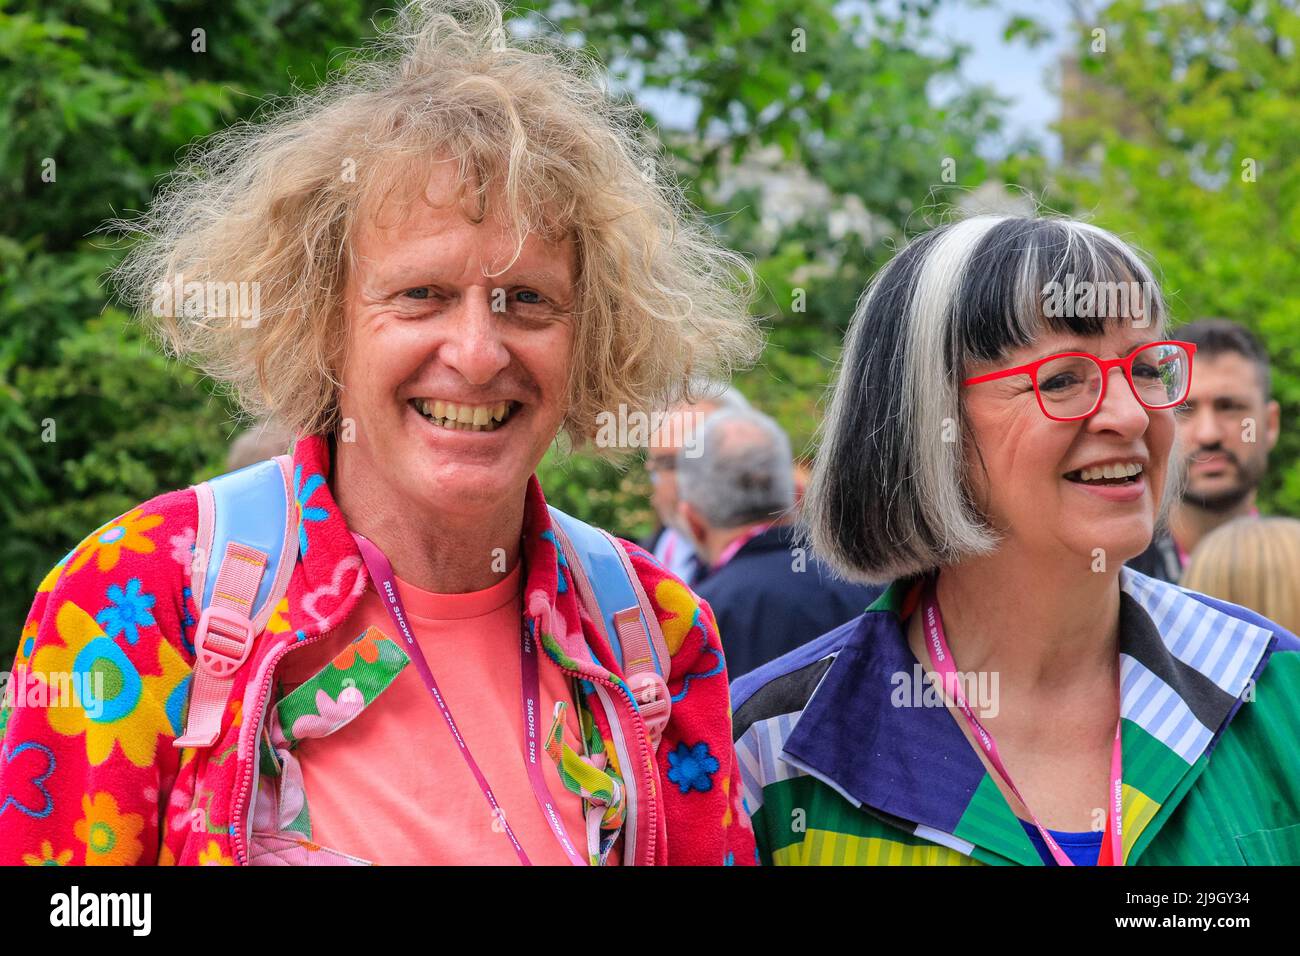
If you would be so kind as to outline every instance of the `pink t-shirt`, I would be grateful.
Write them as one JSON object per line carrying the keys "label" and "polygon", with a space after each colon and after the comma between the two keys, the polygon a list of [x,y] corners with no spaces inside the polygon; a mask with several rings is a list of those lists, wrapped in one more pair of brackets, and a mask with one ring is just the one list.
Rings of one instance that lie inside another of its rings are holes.
{"label": "pink t-shirt", "polygon": [[[383,865],[473,864],[516,865],[519,860],[505,832],[494,830],[490,807],[453,740],[449,728],[412,663],[352,722],[327,737],[303,740],[294,751],[301,763],[314,843]],[[503,580],[484,591],[447,595],[422,590],[398,579],[398,589],[415,635],[463,737],[532,863],[565,865],[569,861],[542,814],[527,777],[521,704],[521,564]],[[314,645],[288,654],[276,672],[285,693],[311,677],[371,625],[401,640],[374,587],[368,587],[349,619]],[[580,726],[567,676],[543,659],[539,663],[543,721],[538,734],[547,733],[556,700],[567,700],[565,741],[581,754]],[[543,756],[543,773],[571,840],[585,854],[586,838],[581,799],[562,786],[553,759]]]}

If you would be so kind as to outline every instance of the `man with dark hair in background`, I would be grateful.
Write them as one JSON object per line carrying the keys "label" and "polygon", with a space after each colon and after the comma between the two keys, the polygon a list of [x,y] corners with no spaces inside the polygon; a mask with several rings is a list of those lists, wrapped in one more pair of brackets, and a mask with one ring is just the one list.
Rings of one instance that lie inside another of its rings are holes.
{"label": "man with dark hair in background", "polygon": [[1267,470],[1269,453],[1277,443],[1280,429],[1280,407],[1272,398],[1268,357],[1256,337],[1243,327],[1225,319],[1201,319],[1177,330],[1180,339],[1197,345],[1189,397],[1178,413],[1178,432],[1188,478],[1181,499],[1172,506],[1167,529],[1159,529],[1150,547],[1128,564],[1142,573],[1176,583],[1192,552],[1205,535],[1236,517],[1257,513],[1255,493]]}

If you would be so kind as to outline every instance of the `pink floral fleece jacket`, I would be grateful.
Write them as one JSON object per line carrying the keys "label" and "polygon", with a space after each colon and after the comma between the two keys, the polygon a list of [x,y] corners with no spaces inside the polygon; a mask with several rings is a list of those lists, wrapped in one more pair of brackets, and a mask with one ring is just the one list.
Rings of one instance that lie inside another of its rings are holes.
{"label": "pink floral fleece jacket", "polygon": [[[246,864],[258,736],[276,665],[283,655],[344,622],[368,583],[364,564],[329,488],[329,443],[318,435],[297,441],[293,452],[300,552],[286,593],[235,680],[221,736],[209,749],[175,748],[172,741],[183,732],[195,653],[192,643],[198,612],[189,584],[198,508],[194,489],[163,494],[102,526],[74,548],[41,582],[23,630],[0,721],[0,865]],[[534,478],[527,492],[524,538],[526,569],[524,613],[541,636],[547,661],[576,677],[582,693],[594,699],[598,686],[609,706],[589,706],[598,731],[612,753],[617,739],[630,766],[618,768],[637,797],[621,840],[634,840],[630,863],[662,865],[753,864],[755,847],[732,743],[727,674],[714,618],[708,606],[641,548],[621,540],[652,603],[671,653],[672,715],[656,754],[608,646],[578,601],[569,571],[556,545],[542,491]],[[102,679],[102,698],[87,706],[76,687]]]}

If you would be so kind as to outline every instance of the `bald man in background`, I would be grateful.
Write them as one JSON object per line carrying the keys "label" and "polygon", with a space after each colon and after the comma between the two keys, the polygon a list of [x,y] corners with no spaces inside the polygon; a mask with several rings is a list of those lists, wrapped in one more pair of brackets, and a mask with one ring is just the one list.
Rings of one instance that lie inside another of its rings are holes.
{"label": "bald man in background", "polygon": [[788,436],[773,419],[752,409],[719,410],[706,420],[698,436],[700,455],[679,455],[676,486],[680,524],[685,527],[710,572],[694,589],[710,606],[717,621],[729,673],[732,679],[788,652],[859,615],[879,594],[881,589],[840,580],[808,550],[794,516],[796,477]]}
{"label": "bald man in background", "polygon": [[691,538],[679,524],[676,472],[680,453],[694,455],[695,448],[684,448],[685,442],[694,445],[705,420],[719,409],[745,409],[750,405],[737,389],[729,387],[724,390],[715,389],[699,402],[678,404],[669,409],[663,425],[651,435],[645,465],[652,484],[651,501],[661,526],[643,545],[668,570],[690,586],[696,586],[707,575],[707,568],[699,558]]}

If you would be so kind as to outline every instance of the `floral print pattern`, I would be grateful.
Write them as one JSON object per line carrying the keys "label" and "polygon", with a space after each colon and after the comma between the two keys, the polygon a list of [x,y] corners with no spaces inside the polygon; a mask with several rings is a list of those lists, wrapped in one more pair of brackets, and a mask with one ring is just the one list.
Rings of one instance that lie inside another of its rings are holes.
{"label": "floral print pattern", "polygon": [[[27,664],[29,681],[47,693],[48,703],[0,712],[0,865],[132,864],[233,865],[248,863],[251,851],[241,838],[252,817],[252,775],[261,750],[249,730],[261,724],[239,706],[258,697],[249,684],[273,656],[343,624],[369,580],[328,484],[330,464],[327,438],[307,435],[294,445],[292,479],[299,550],[287,589],[232,685],[228,714],[210,748],[173,747],[184,725],[194,662],[193,633],[199,613],[187,557],[198,522],[197,496],[192,488],[163,494],[107,522],[74,547],[42,580],[21,633],[17,662]],[[643,780],[641,827],[656,821],[661,839],[637,841],[645,862],[712,865],[753,862],[753,836],[735,799],[740,790],[718,635],[706,605],[637,547],[622,543],[657,613],[671,652],[669,687],[675,702],[658,751],[641,767],[621,767],[615,736],[636,732],[630,711],[617,729],[595,697],[602,683],[627,709],[633,706],[604,636],[580,608],[570,569],[559,559],[545,500],[535,479],[525,492],[523,616],[545,652],[542,666],[579,667],[586,749],[629,784]],[[355,700],[341,683],[348,678],[369,703],[387,675],[407,662],[398,645],[362,635],[341,665],[324,668],[321,691],[294,701],[284,729],[309,712],[333,723],[353,712]]]}
{"label": "floral print pattern", "polygon": [[56,854],[50,841],[42,840],[39,854],[23,854],[23,862],[29,866],[66,866],[70,864],[73,857],[73,851],[69,848]]}
{"label": "floral print pattern", "polygon": [[123,634],[131,645],[139,640],[139,627],[152,626],[156,623],[151,612],[156,600],[155,596],[141,592],[142,584],[139,577],[129,579],[125,587],[114,584],[107,589],[106,595],[109,605],[96,616],[96,620],[111,639]]}
{"label": "floral print pattern", "polygon": [[710,754],[707,742],[701,742],[691,746],[682,741],[669,756],[669,766],[668,779],[677,785],[683,795],[694,789],[703,792],[713,788],[713,775],[719,770],[720,762]]}
{"label": "floral print pattern", "polygon": [[141,814],[122,813],[114,796],[106,792],[99,792],[92,797],[86,794],[82,799],[83,816],[74,826],[74,835],[86,848],[86,865],[130,865],[138,861],[143,853],[143,845],[139,837],[144,825]]}
{"label": "floral print pattern", "polygon": [[68,601],[57,613],[55,628],[61,643],[49,643],[37,650],[32,662],[32,673],[51,689],[51,701],[45,712],[50,727],[60,735],[84,737],[87,756],[92,766],[105,763],[117,747],[134,766],[147,767],[154,763],[159,737],[178,734],[192,669],[169,644],[160,641],[153,673],[141,673],[133,659],[82,610]]}
{"label": "floral print pattern", "polygon": [[91,535],[79,547],[79,553],[67,568],[67,574],[74,574],[84,567],[94,558],[99,572],[111,572],[122,558],[124,552],[131,551],[143,554],[152,554],[157,546],[146,532],[163,523],[164,519],[161,514],[146,514],[140,509],[135,509]]}

